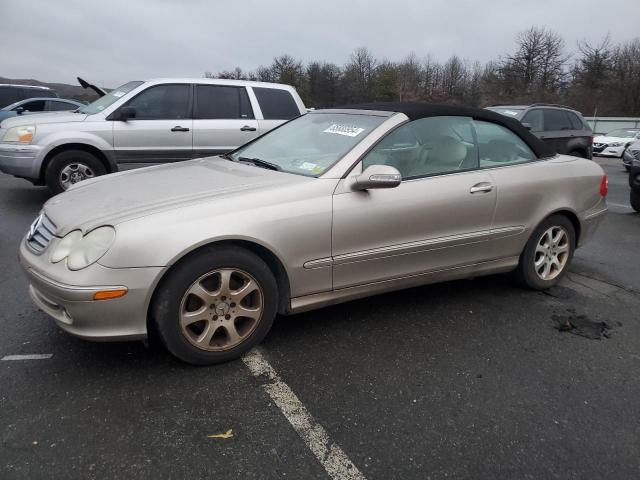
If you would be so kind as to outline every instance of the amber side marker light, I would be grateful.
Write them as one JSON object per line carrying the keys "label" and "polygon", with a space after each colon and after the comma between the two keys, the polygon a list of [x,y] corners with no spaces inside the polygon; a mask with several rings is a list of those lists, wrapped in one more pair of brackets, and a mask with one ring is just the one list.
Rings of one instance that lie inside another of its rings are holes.
{"label": "amber side marker light", "polygon": [[118,298],[122,297],[129,291],[125,288],[120,289],[101,291],[95,292],[93,298],[95,300],[104,300]]}

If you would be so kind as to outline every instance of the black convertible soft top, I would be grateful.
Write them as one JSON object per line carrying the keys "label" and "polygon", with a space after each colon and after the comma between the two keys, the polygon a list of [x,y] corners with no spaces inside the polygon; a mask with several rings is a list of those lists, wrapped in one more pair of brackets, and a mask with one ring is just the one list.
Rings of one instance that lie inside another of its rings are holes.
{"label": "black convertible soft top", "polygon": [[518,121],[489,110],[470,107],[412,102],[376,102],[360,104],[348,105],[339,108],[346,109],[373,110],[383,112],[397,112],[405,114],[411,120],[429,117],[442,116],[463,116],[482,121],[487,121],[501,125],[515,133],[531,148],[538,158],[545,158],[554,156],[555,152],[548,146],[534,135]]}

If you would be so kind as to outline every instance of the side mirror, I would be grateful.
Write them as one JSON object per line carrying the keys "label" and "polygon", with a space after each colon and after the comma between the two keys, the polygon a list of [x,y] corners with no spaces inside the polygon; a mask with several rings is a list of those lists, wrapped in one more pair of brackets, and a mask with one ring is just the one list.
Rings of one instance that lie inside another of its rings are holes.
{"label": "side mirror", "polygon": [[15,109],[15,110],[17,114],[18,115],[22,115],[22,114],[25,110],[25,108],[21,106]]}
{"label": "side mirror", "polygon": [[371,165],[365,169],[362,173],[356,176],[352,188],[355,190],[361,190],[385,188],[392,188],[396,187],[401,183],[402,177],[398,170],[392,166],[384,165]]}
{"label": "side mirror", "polygon": [[532,127],[533,126],[529,123],[522,123],[522,124],[527,130],[531,131]]}
{"label": "side mirror", "polygon": [[133,107],[127,106],[123,106],[125,107],[121,107],[118,111],[118,114],[116,119],[121,121],[125,121],[125,122],[130,119],[136,118],[136,109]]}

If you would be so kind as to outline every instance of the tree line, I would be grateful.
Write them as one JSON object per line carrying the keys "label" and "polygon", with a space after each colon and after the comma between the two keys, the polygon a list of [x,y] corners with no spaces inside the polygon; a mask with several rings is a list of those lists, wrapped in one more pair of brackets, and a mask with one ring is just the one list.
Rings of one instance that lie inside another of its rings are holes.
{"label": "tree line", "polygon": [[421,57],[412,52],[399,62],[376,58],[367,47],[358,48],[351,54],[347,63],[341,66],[325,61],[312,61],[306,64],[287,54],[274,58],[270,65],[261,65],[253,71],[244,71],[240,68],[216,73],[206,72],[205,77],[265,81],[294,85],[307,106],[319,108],[374,101],[415,101],[480,106],[544,102],[566,104],[580,111],[586,116],[640,116],[640,38],[621,43],[613,43],[608,35],[598,43],[580,42],[570,52],[564,40],[558,33],[543,27],[532,27],[517,35],[513,50],[483,64],[477,61],[472,62],[455,55],[442,62],[429,55]]}

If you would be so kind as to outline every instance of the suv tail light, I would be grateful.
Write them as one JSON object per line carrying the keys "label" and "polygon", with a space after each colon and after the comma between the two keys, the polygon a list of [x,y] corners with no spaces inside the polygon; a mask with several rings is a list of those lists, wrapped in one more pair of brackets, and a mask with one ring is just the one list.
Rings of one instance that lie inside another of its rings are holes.
{"label": "suv tail light", "polygon": [[602,177],[600,185],[600,196],[605,197],[607,196],[608,190],[608,179],[606,174],[602,176]]}

